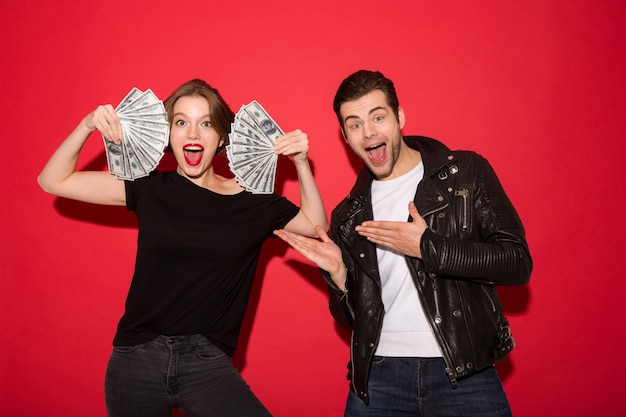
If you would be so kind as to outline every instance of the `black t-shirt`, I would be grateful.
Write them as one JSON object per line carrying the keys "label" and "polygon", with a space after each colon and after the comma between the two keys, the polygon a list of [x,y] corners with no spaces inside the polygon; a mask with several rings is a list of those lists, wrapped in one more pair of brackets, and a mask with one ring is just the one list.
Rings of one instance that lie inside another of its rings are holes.
{"label": "black t-shirt", "polygon": [[249,296],[262,243],[277,229],[284,227],[298,212],[299,208],[286,199],[275,194],[252,194],[245,191],[235,195],[221,195],[198,186],[173,171],[169,172],[153,172],[150,176],[125,183],[127,208],[135,212],[139,223],[138,247],[134,274],[126,301],[125,312],[119,323],[113,345],[126,346],[144,343],[160,335],[181,335],[202,334],[229,355],[233,355]]}

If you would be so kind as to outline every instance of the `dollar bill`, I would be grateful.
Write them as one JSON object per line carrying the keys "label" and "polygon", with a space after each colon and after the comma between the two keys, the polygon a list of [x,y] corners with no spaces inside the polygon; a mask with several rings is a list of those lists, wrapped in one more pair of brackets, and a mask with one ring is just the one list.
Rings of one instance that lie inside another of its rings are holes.
{"label": "dollar bill", "polygon": [[275,176],[278,156],[275,152],[274,147],[275,140],[284,133],[278,125],[255,99],[250,103],[242,106],[235,116],[229,136],[229,144],[226,148],[226,153],[229,160],[229,166],[239,184],[252,193],[265,194],[274,192]]}
{"label": "dollar bill", "polygon": [[133,87],[122,100],[116,108],[115,111],[118,112],[123,112],[124,109],[138,97],[143,94],[143,91],[137,88],[138,87]]}
{"label": "dollar bill", "polygon": [[115,109],[123,129],[124,134],[121,144],[116,144],[103,138],[109,171],[120,179],[133,180],[146,176],[156,168],[163,156],[164,151],[168,144],[170,127],[167,121],[164,105],[150,89],[143,91],[134,86],[122,100]]}
{"label": "dollar bill", "polygon": [[103,139],[105,147],[109,171],[119,177],[126,177],[126,164],[124,160],[124,152],[123,148],[121,144],[117,144],[104,138]]}
{"label": "dollar bill", "polygon": [[274,143],[276,139],[284,134],[278,125],[269,115],[261,105],[256,101],[252,101],[245,109],[245,111],[254,121],[260,128],[264,135],[270,139]]}

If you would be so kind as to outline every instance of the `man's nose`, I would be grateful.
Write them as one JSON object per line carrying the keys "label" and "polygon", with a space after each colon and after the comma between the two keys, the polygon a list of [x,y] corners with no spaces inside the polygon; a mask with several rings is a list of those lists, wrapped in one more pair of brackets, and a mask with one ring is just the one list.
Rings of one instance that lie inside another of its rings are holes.
{"label": "man's nose", "polygon": [[376,131],[375,127],[373,124],[366,122],[363,126],[363,130],[365,138],[369,139],[376,135]]}

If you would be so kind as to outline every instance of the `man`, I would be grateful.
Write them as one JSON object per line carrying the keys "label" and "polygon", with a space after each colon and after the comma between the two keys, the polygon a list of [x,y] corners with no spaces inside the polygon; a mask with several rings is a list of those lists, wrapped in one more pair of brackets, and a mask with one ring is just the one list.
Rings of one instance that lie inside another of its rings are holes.
{"label": "man", "polygon": [[528,282],[532,265],[521,222],[489,163],[475,152],[453,151],[434,139],[416,136],[401,136],[406,116],[399,104],[393,83],[378,72],[358,71],[344,80],[336,93],[334,105],[344,139],[365,164],[348,196],[332,211],[331,238],[318,227],[319,241],[279,230],[276,234],[321,268],[331,290],[330,308],[335,319],[352,332],[350,369],[351,387],[345,416],[510,416],[512,412],[493,364],[513,349],[514,343],[494,285],[520,285]]}

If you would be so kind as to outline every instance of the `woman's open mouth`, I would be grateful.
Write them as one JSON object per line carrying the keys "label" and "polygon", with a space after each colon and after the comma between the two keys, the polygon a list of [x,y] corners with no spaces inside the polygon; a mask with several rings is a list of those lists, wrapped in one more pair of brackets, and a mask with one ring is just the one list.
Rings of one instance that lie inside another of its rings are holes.
{"label": "woman's open mouth", "polygon": [[188,144],[183,147],[183,152],[185,160],[188,165],[194,166],[199,165],[201,161],[203,156],[204,148],[197,144]]}

